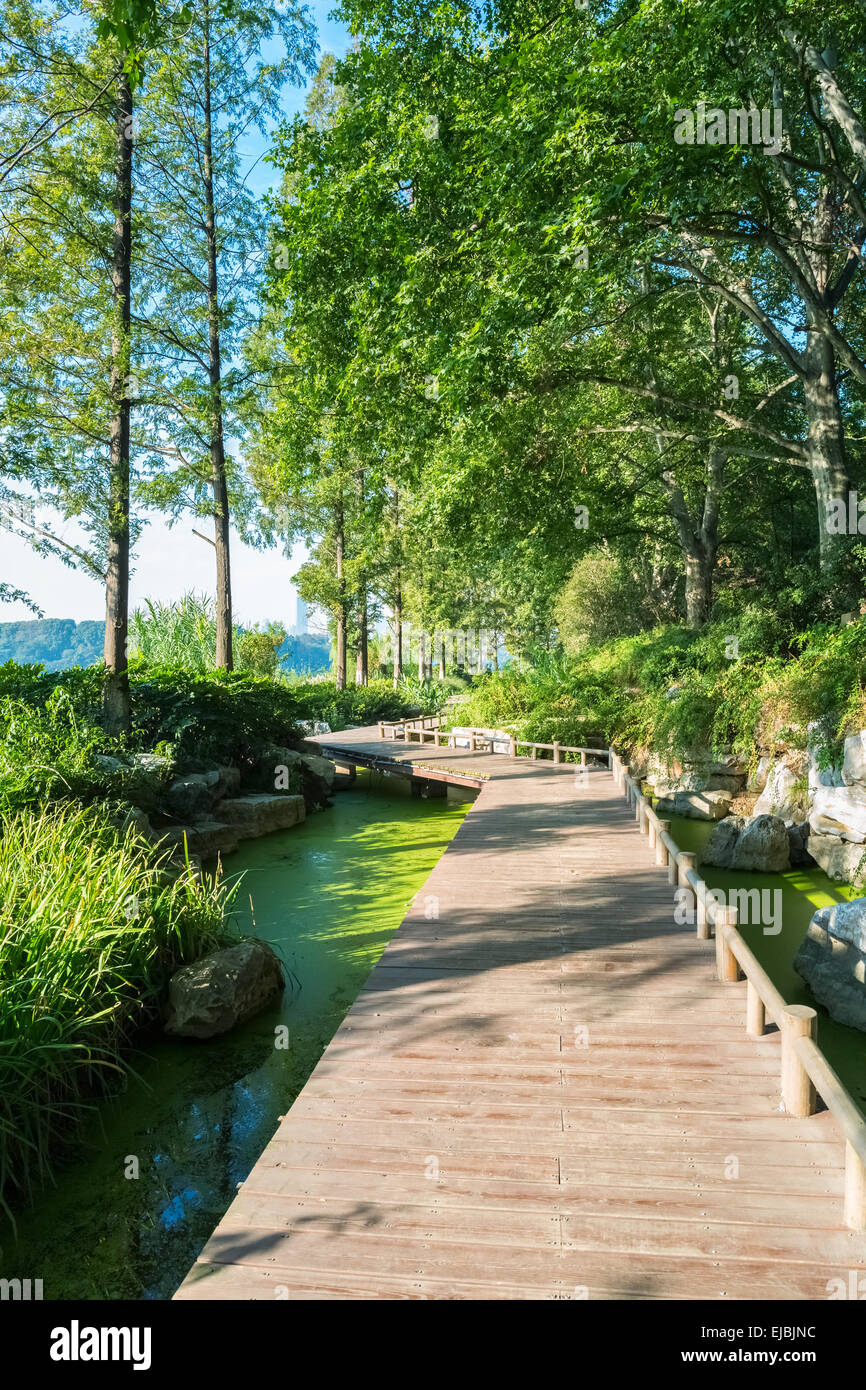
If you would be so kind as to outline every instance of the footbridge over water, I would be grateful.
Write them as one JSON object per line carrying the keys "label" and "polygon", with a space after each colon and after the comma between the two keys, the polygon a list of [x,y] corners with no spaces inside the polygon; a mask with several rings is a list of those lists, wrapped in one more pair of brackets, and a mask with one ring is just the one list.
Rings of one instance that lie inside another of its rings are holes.
{"label": "footbridge over water", "polygon": [[[812,1009],[788,1008],[740,936],[731,909],[713,909],[692,856],[682,854],[614,751],[574,753],[559,746],[495,749],[481,734],[452,747],[438,730],[401,725],[352,730],[320,737],[321,750],[343,765],[472,787],[479,795],[311,1075],[176,1295],[177,1299],[827,1299],[835,1281],[866,1278],[866,1126],[821,1054]],[[696,927],[676,925],[672,897],[675,884],[693,889]]]}

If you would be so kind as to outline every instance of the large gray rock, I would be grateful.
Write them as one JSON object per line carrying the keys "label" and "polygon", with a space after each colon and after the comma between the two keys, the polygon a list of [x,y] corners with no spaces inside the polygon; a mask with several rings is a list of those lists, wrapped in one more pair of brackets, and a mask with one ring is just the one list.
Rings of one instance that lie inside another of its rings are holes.
{"label": "large gray rock", "polygon": [[170,758],[153,753],[133,753],[130,762],[147,774],[163,780],[168,780],[173,770],[173,763]]}
{"label": "large gray rock", "polygon": [[732,798],[731,793],[724,791],[704,791],[700,792],[684,790],[660,797],[655,810],[661,815],[677,815],[690,818],[713,821],[722,819],[728,815]]}
{"label": "large gray rock", "polygon": [[813,796],[809,822],[813,832],[818,835],[837,835],[848,841],[863,844],[866,840],[866,788],[858,785],[839,787],[823,787],[816,790]]}
{"label": "large gray rock", "polygon": [[302,755],[301,761],[304,768],[315,777],[319,778],[329,787],[333,787],[336,774],[336,766],[334,762],[327,758],[318,754],[308,753]]}
{"label": "large gray rock", "polygon": [[218,854],[228,855],[236,849],[241,838],[237,828],[220,821],[207,820],[196,822],[187,826],[172,826],[158,831],[160,845],[171,850],[176,854],[183,854],[185,841],[189,853],[203,859],[214,859]]}
{"label": "large gray rock", "polygon": [[816,999],[826,1007],[832,1018],[844,1024],[866,1031],[866,897],[819,909],[812,917],[807,934],[794,960],[794,967],[808,983]]}
{"label": "large gray rock", "polygon": [[808,844],[809,854],[832,880],[847,883],[860,883],[866,876],[866,845],[847,842],[835,835],[819,835],[810,830]]}
{"label": "large gray rock", "polygon": [[866,730],[862,730],[844,739],[844,755],[842,769],[842,779],[845,785],[852,785],[856,783],[866,783]]}
{"label": "large gray rock", "polygon": [[814,866],[815,862],[809,850],[810,828],[808,820],[797,825],[791,825],[787,827],[789,845],[790,863],[792,868]]}
{"label": "large gray rock", "polygon": [[171,782],[166,791],[165,803],[169,813],[185,821],[195,820],[209,814],[214,802],[214,793],[218,780],[218,773],[190,773]]}
{"label": "large gray rock", "polygon": [[751,793],[760,793],[765,788],[771,761],[767,755],[761,755],[754,769],[749,775],[746,790]]}
{"label": "large gray rock", "polygon": [[221,1034],[264,1009],[276,999],[284,987],[283,969],[278,957],[266,942],[251,940],[212,953],[176,972],[170,982],[164,1030],[170,1035],[205,1039]]}
{"label": "large gray rock", "polygon": [[332,731],[329,725],[325,722],[316,720],[310,721],[299,721],[298,726],[299,730],[307,737],[313,736],[330,734]]}
{"label": "large gray rock", "polygon": [[304,820],[306,813],[304,796],[298,795],[260,793],[222,800],[219,807],[220,818],[230,827],[238,839],[254,838],[293,826]]}
{"label": "large gray rock", "polygon": [[657,796],[671,799],[679,792],[725,791],[736,797],[745,788],[747,773],[745,768],[735,756],[729,755],[714,759],[708,754],[688,756],[682,763],[667,764],[653,753],[648,760],[644,779],[653,788]]}
{"label": "large gray rock", "polygon": [[700,864],[721,868],[730,868],[734,848],[746,823],[745,818],[738,816],[728,816],[718,824],[707,841],[700,856]]}
{"label": "large gray rock", "polygon": [[806,814],[808,803],[808,793],[804,783],[804,779],[785,763],[777,762],[768,767],[765,785],[753,808],[755,815],[767,814],[778,817],[790,823],[800,823]]}
{"label": "large gray rock", "polygon": [[722,821],[710,837],[701,856],[701,864],[745,872],[784,872],[790,868],[790,852],[788,830],[781,818],[762,815],[754,818],[729,817]]}
{"label": "large gray rock", "polygon": [[738,837],[732,853],[731,866],[733,870],[752,872],[784,872],[790,868],[790,853],[787,827],[782,819],[769,815],[759,815],[747,821]]}

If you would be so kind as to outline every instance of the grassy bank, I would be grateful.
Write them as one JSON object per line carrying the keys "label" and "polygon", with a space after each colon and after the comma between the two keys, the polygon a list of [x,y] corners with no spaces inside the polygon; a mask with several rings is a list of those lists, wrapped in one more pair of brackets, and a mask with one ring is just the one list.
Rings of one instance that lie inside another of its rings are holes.
{"label": "grassy bank", "polygon": [[124,1075],[123,1052],[135,1032],[156,1016],[168,977],[177,967],[231,939],[225,918],[228,894],[210,878],[197,883],[190,875],[167,884],[154,848],[135,834],[118,829],[107,808],[61,805],[41,811],[25,809],[4,817],[0,842],[0,1203],[26,1195],[48,1173],[51,1162],[84,1114]]}
{"label": "grassy bank", "polygon": [[866,618],[842,627],[819,626],[804,632],[789,631],[778,620],[746,614],[736,619],[720,619],[697,633],[676,624],[588,649],[576,656],[542,653],[532,665],[512,665],[479,681],[453,712],[453,722],[507,727],[522,737],[540,742],[559,741],[576,745],[614,742],[625,749],[641,747],[676,756],[700,748],[731,748],[749,762],[778,746],[806,747],[807,736],[820,745],[822,762],[837,760],[845,734],[866,725]]}

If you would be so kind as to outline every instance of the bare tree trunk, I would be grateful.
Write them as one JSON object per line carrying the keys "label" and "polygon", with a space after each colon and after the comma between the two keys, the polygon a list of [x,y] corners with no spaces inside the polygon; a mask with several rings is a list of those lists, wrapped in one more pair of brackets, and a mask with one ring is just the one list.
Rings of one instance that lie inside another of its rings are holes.
{"label": "bare tree trunk", "polygon": [[493,645],[492,656],[493,668],[496,673],[499,669],[498,653],[499,636],[497,631],[493,631]]}
{"label": "bare tree trunk", "polygon": [[[368,606],[367,575],[362,571],[359,576],[359,643],[356,655],[355,684],[366,686],[368,682]],[[364,497],[365,479],[364,470],[360,468],[356,481],[356,487],[358,507],[358,524],[362,527],[364,518]]]}
{"label": "bare tree trunk", "polygon": [[365,586],[361,591],[360,602],[360,613],[359,626],[360,630],[359,643],[356,655],[356,667],[355,680],[356,684],[366,686],[369,680],[368,669],[368,598]]}
{"label": "bare tree trunk", "polygon": [[446,675],[446,655],[447,633],[441,633],[439,639],[439,669],[438,673],[440,679],[445,679]]}
{"label": "bare tree trunk", "polygon": [[113,240],[112,281],[113,306],[111,392],[109,509],[106,584],[104,719],[106,731],[115,735],[129,730],[131,717],[127,657],[129,602],[130,516],[130,349],[132,154],[133,150],[133,99],[128,75],[122,70],[117,83],[115,182],[115,214]]}
{"label": "bare tree trunk", "polygon": [[806,448],[817,501],[820,556],[822,569],[828,566],[845,542],[843,536],[830,529],[831,502],[844,498],[843,515],[847,516],[849,483],[844,441],[844,430],[838,392],[834,349],[820,330],[812,329],[809,334],[806,356],[810,370],[803,383],[808,425]]}
{"label": "bare tree trunk", "polygon": [[336,614],[336,688],[343,691],[346,687],[347,616],[346,607],[346,586],[344,572],[344,513],[342,494],[338,502],[336,512],[335,544],[336,552],[336,572],[338,592],[338,602]]}
{"label": "bare tree trunk", "polygon": [[203,165],[205,196],[205,224],[207,256],[210,406],[210,452],[214,510],[214,539],[216,555],[216,667],[228,670],[233,668],[231,581],[230,560],[230,517],[226,474],[221,393],[221,355],[217,263],[217,245],[213,180],[209,2],[204,0],[203,97],[204,104]]}
{"label": "bare tree trunk", "polygon": [[484,638],[483,629],[479,629],[478,636],[478,641],[476,651],[476,674],[482,674],[484,667]]}
{"label": "bare tree trunk", "polygon": [[398,686],[403,674],[402,652],[403,636],[402,609],[402,595],[400,578],[398,574],[393,607],[394,648],[393,655],[393,683],[395,690]]}
{"label": "bare tree trunk", "polygon": [[[403,641],[402,602],[402,567],[398,565],[395,578],[393,609],[393,623],[395,644],[393,658],[393,685],[396,690],[403,676],[402,645]],[[399,542],[400,531],[399,489],[395,486],[393,499],[394,523]]]}
{"label": "bare tree trunk", "polygon": [[426,635],[423,629],[419,632],[418,645],[418,677],[419,681],[424,681],[426,673]]}

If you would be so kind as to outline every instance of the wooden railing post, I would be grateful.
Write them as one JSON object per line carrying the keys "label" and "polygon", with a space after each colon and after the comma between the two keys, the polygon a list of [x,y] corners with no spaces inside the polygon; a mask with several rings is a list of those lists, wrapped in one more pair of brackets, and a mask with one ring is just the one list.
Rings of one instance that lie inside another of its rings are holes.
{"label": "wooden railing post", "polygon": [[851,1229],[857,1231],[866,1230],[866,1168],[851,1142],[846,1140],[845,1186],[844,1191],[844,1217],[846,1225]]}
{"label": "wooden railing post", "polygon": [[688,873],[693,870],[696,870],[698,865],[698,857],[696,853],[684,851],[680,851],[677,856],[678,880],[678,886],[691,887],[688,878]]}
{"label": "wooden railing post", "polygon": [[670,820],[659,819],[656,846],[656,865],[663,867],[668,864],[668,852],[663,839],[663,833],[669,833],[671,823]]}
{"label": "wooden railing post", "polygon": [[697,939],[706,940],[710,938],[710,927],[708,916],[706,884],[701,879],[701,884],[696,893],[696,933]]}
{"label": "wooden railing post", "polygon": [[782,1097],[786,1113],[801,1119],[814,1113],[816,1100],[814,1084],[799,1058],[795,1045],[797,1038],[808,1037],[815,1041],[817,1034],[817,1010],[804,1005],[789,1005],[784,1011],[781,1018],[782,1086]]}
{"label": "wooden railing post", "polygon": [[384,721],[379,721],[378,726],[378,730],[379,740],[384,739]]}
{"label": "wooden railing post", "polygon": [[560,742],[555,740],[553,744],[553,762],[557,765],[560,761]]}
{"label": "wooden railing post", "polygon": [[676,862],[677,868],[677,886],[688,890],[691,895],[692,904],[696,907],[696,894],[690,883],[688,875],[692,871],[696,870],[698,865],[698,857],[696,853],[680,851],[677,856]]}
{"label": "wooden railing post", "polygon": [[648,825],[647,814],[648,806],[645,799],[641,798],[638,804],[638,822],[640,834],[648,834]]}
{"label": "wooden railing post", "polygon": [[475,732],[474,728],[470,728],[469,733],[469,751],[474,752],[476,747],[475,736]]}
{"label": "wooden railing post", "polygon": [[517,749],[515,737],[511,735],[509,742],[509,753],[511,758],[517,758]]}
{"label": "wooden railing post", "polygon": [[746,1030],[750,1036],[759,1037],[764,1034],[766,1023],[765,1005],[757,989],[751,980],[747,978]]}
{"label": "wooden railing post", "polygon": [[739,976],[739,968],[738,963],[729,945],[723,928],[727,925],[736,926],[738,921],[738,909],[730,906],[716,907],[714,913],[716,949],[716,964],[717,978],[722,982],[736,982]]}

